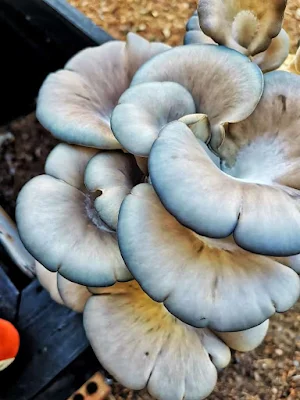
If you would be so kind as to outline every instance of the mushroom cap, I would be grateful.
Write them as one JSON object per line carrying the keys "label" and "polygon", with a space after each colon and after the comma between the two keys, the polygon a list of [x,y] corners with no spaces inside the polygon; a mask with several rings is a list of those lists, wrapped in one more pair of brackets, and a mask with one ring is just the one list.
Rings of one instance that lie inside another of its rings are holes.
{"label": "mushroom cap", "polygon": [[[162,302],[169,311],[184,322],[197,327],[208,327],[220,331],[236,331],[248,329],[260,324],[276,312],[283,312],[290,308],[298,299],[300,290],[299,278],[293,270],[267,257],[250,253],[238,247],[232,239],[215,240],[200,236],[181,225],[161,204],[151,185],[142,184],[135,187],[123,202],[120,212],[118,227],[118,239],[121,252],[128,268],[146,293],[156,301]],[[182,210],[191,205],[191,199],[195,198],[191,185],[189,200],[181,202]],[[177,181],[178,186],[183,186],[180,177]],[[190,153],[186,153],[185,158],[194,156]],[[190,185],[189,178],[183,184]],[[174,193],[170,192],[168,196],[172,197]]]}
{"label": "mushroom cap", "polygon": [[[132,278],[126,267],[120,254],[116,237],[116,233],[103,222],[93,206],[94,197],[84,189],[84,172],[87,165],[97,151],[92,149],[60,144],[50,154],[46,164],[46,174],[34,178],[25,185],[18,196],[16,214],[17,221],[21,237],[25,245],[32,255],[51,271],[57,271],[68,280],[87,286],[105,286],[114,284],[117,280],[126,281]],[[99,170],[95,172],[104,181],[103,174],[107,172]]]}
{"label": "mushroom cap", "polygon": [[88,288],[82,285],[72,282],[68,280],[58,273],[57,273],[57,288],[65,306],[79,313],[82,313],[86,304],[86,303],[92,294],[88,289]]}
{"label": "mushroom cap", "polygon": [[[117,226],[118,216],[120,207],[123,200],[130,191],[132,187],[141,182],[142,174],[136,163],[135,159],[132,155],[112,151],[97,154],[91,159],[87,166],[85,173],[85,184],[88,190],[93,193],[101,193],[95,200],[94,205],[100,217],[111,229],[116,230]],[[99,170],[102,173],[99,175]]]}
{"label": "mushroom cap", "polygon": [[264,1],[256,0],[199,0],[198,7],[198,12],[201,30],[216,42],[234,49],[248,55],[255,55],[264,51],[269,47],[272,39],[278,35],[281,29],[284,12],[286,5],[286,0],[268,0]]}
{"label": "mushroom cap", "polygon": [[[177,82],[191,93],[196,106],[196,112],[204,114],[208,116],[215,137],[213,141],[215,146],[221,143],[223,138],[223,130],[219,127],[225,123],[241,121],[251,114],[255,108],[262,94],[263,88],[263,76],[260,69],[246,57],[235,51],[222,46],[208,45],[191,45],[177,47],[154,57],[142,66],[135,75],[132,81],[132,86],[147,82]],[[228,79],[228,76],[234,76],[234,79]]]}
{"label": "mushroom cap", "polygon": [[36,262],[36,272],[37,278],[42,287],[47,291],[52,299],[59,304],[64,305],[64,302],[58,290],[57,281],[57,272],[54,272],[50,271],[39,263],[40,262]]}
{"label": "mushroom cap", "polygon": [[[299,204],[300,176],[299,169],[300,145],[299,126],[300,128],[299,107],[300,76],[281,71],[276,71],[265,74],[265,90],[260,102],[251,116],[244,121],[233,125],[229,124],[225,140],[217,151],[223,159],[223,170],[235,177],[251,182],[257,182],[256,188],[257,198],[245,201],[243,208],[243,215],[238,224],[243,224],[243,218],[249,221],[251,212],[251,225],[259,224],[258,239],[260,243],[259,247],[253,250],[276,256],[286,256],[299,254],[300,250],[299,234],[300,224]],[[240,245],[244,247],[246,239],[241,235],[249,235],[249,229],[235,230],[235,236]],[[260,206],[254,211],[251,203],[258,202]],[[267,234],[267,230],[273,230],[272,234]],[[267,214],[264,210],[270,210]]]}
{"label": "mushroom cap", "polygon": [[195,104],[192,96],[185,88],[178,84],[173,82],[150,82],[131,87],[122,95],[112,114],[111,123],[112,130],[117,139],[126,150],[133,154],[140,156],[147,157],[154,142],[157,138],[160,130],[163,126],[169,122],[180,118],[187,114],[191,114],[195,113]]}
{"label": "mushroom cap", "polygon": [[230,348],[242,352],[247,352],[253,350],[261,344],[265,337],[267,333],[269,325],[269,320],[266,321],[259,325],[255,327],[251,328],[247,330],[235,332],[220,332],[214,331],[217,336],[221,338]]}
{"label": "mushroom cap", "polygon": [[188,21],[188,22],[186,26],[186,33],[184,37],[184,45],[195,44],[217,44],[210,37],[204,34],[200,28],[198,15],[197,16],[197,11]]}
{"label": "mushroom cap", "polygon": [[264,73],[274,70],[280,67],[285,61],[289,54],[289,46],[290,42],[289,37],[285,30],[281,29],[280,33],[272,40],[270,45],[266,51],[260,53],[253,57],[253,61],[259,66]]}
{"label": "mushroom cap", "polygon": [[[222,167],[227,174],[222,171],[211,161],[190,130],[182,122],[172,122],[162,129],[158,138],[152,148],[149,159],[149,168],[151,181],[162,202],[169,212],[173,215],[184,225],[200,235],[216,238],[224,238],[232,234],[236,242],[240,247],[255,253],[274,256],[288,256],[300,253],[300,224],[298,178],[298,157],[295,142],[296,138],[287,134],[294,132],[298,114],[291,116],[292,109],[296,110],[296,104],[287,112],[282,110],[291,102],[285,96],[281,97],[279,87],[283,87],[285,83],[279,83],[280,75],[288,73],[276,72],[278,79],[278,85],[269,85],[264,97],[267,101],[263,100],[249,119],[235,125],[230,125],[229,131],[218,151],[223,160]],[[236,163],[231,168],[227,167],[224,158],[230,162],[234,151],[239,151]],[[270,96],[270,92],[278,93],[278,97]],[[300,85],[300,79],[295,75],[289,74],[298,80]],[[288,88],[283,91],[288,96]],[[260,134],[265,131],[265,138]],[[286,84],[290,83],[288,77]]]}
{"label": "mushroom cap", "polygon": [[47,269],[37,262],[37,277],[40,283],[49,293],[52,299],[58,303],[66,306],[74,311],[83,313],[84,308],[86,303],[88,299],[92,294],[86,287],[70,281],[65,278],[57,272],[52,272]]}
{"label": "mushroom cap", "polygon": [[112,41],[100,46],[90,48],[83,50],[74,56],[66,65],[64,69],[51,74],[47,77],[40,90],[37,103],[37,116],[42,125],[56,137],[66,142],[104,149],[117,149],[121,147],[112,133],[110,127],[110,115],[120,96],[128,87],[134,73],[143,63],[156,54],[168,50],[169,46],[159,43],[151,43],[135,34],[130,33],[127,37],[127,43],[119,41]]}
{"label": "mushroom cap", "polygon": [[132,281],[124,284],[117,284],[109,288],[98,290],[98,295],[90,297],[84,311],[84,325],[87,336],[96,355],[103,366],[122,384],[132,389],[138,390],[146,387],[153,397],[159,400],[203,399],[210,394],[216,384],[217,374],[217,368],[224,368],[230,360],[230,352],[228,347],[212,332],[207,329],[201,329],[193,328],[181,322],[168,312],[163,305],[153,301],[144,293],[136,282]]}

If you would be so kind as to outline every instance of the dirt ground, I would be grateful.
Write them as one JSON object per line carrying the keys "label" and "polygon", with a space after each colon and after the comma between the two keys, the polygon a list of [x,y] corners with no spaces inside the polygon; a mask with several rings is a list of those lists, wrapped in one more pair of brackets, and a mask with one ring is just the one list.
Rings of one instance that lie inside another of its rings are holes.
{"label": "dirt ground", "polygon": [[[272,318],[269,332],[264,342],[257,350],[245,354],[234,352],[230,366],[219,374],[218,386],[208,400],[278,400],[282,399],[295,400],[300,399],[300,303],[287,313],[278,315]],[[114,0],[68,0],[71,4],[77,7],[116,38],[123,39],[127,32],[134,31],[151,40],[158,40],[167,42],[173,45],[180,44],[184,33],[184,27],[188,18],[194,11],[196,4],[195,0],[180,1],[176,0]],[[12,217],[14,216],[15,202],[18,192],[25,182],[34,176],[43,173],[43,168],[46,156],[57,142],[49,133],[42,128],[36,120],[35,115],[31,114],[25,118],[13,122],[0,130],[0,203]],[[291,50],[295,52],[300,36],[300,0],[289,0],[284,25],[291,36]],[[130,400],[134,399],[147,400],[151,398],[144,393],[133,392],[112,381],[112,393],[116,400],[125,399]]]}
{"label": "dirt ground", "polygon": [[[114,37],[123,40],[128,32],[136,32],[149,40],[162,41],[172,45],[178,45],[182,43],[186,22],[196,9],[197,0],[186,0],[182,1],[176,0],[68,0],[70,4],[76,7],[84,13],[98,25],[108,32]],[[285,16],[284,27],[290,36],[291,40],[291,52],[296,52],[300,36],[300,0],[288,0]]]}

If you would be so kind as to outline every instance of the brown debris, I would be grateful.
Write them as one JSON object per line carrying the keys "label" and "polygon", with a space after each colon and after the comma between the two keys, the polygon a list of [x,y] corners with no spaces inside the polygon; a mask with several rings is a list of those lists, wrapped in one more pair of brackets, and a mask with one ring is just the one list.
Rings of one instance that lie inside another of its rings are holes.
{"label": "brown debris", "polygon": [[[115,38],[124,40],[128,32],[135,32],[151,41],[162,41],[174,46],[182,44],[183,37],[185,32],[185,25],[188,19],[193,13],[197,6],[197,0],[122,0],[68,0],[70,4],[77,8],[84,13],[96,23]],[[284,27],[291,38],[291,52],[295,53],[300,39],[300,0],[288,0],[285,16]]]}

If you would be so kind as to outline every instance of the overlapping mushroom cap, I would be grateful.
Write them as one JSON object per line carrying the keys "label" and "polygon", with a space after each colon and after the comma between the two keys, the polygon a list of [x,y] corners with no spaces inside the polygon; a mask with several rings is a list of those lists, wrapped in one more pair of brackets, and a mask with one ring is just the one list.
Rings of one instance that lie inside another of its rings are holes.
{"label": "overlapping mushroom cap", "polygon": [[[207,45],[203,46],[191,45],[177,47],[154,57],[142,66],[133,77],[131,86],[121,97],[113,112],[111,120],[113,133],[125,149],[138,156],[148,156],[150,149],[160,130],[165,124],[182,117],[196,113],[201,115],[207,130],[198,138],[207,142],[212,134],[211,142],[216,145],[221,142],[224,134],[223,125],[229,122],[241,121],[251,114],[260,99],[263,89],[263,77],[259,68],[246,57],[235,51],[221,46]],[[234,79],[227,78],[234,75]],[[211,125],[210,131],[207,124]]]}
{"label": "overlapping mushroom cap", "polygon": [[[120,153],[115,151],[107,153],[86,148],[60,144],[50,153],[45,166],[46,174],[33,179],[26,184],[18,196],[16,215],[20,235],[25,245],[32,255],[43,265],[51,271],[57,271],[68,280],[88,286],[103,286],[110,285],[118,281],[125,281],[131,278],[120,254],[114,229],[115,222],[122,199],[141,178],[141,173],[132,155]],[[116,197],[111,201],[112,193]]]}
{"label": "overlapping mushroom cap", "polygon": [[110,128],[110,115],[120,96],[128,87],[134,74],[139,67],[150,58],[159,53],[168,50],[170,46],[160,43],[151,43],[135,34],[130,33],[127,37],[127,42],[117,41],[112,41],[100,46],[86,49],[78,53],[67,63],[64,69],[49,75],[43,84],[39,94],[37,105],[37,116],[39,120],[55,137],[69,143],[104,149],[117,149],[121,147],[113,135]]}
{"label": "overlapping mushroom cap", "polygon": [[[260,324],[276,312],[286,311],[297,301],[300,291],[299,278],[293,270],[272,259],[244,251],[229,238],[222,240],[210,239],[196,234],[182,225],[164,208],[151,185],[142,184],[135,187],[123,202],[119,216],[118,237],[121,252],[126,264],[145,292],[153,299],[164,304],[171,313],[192,326],[207,327],[220,331],[234,331],[247,329]],[[184,189],[180,204],[180,210],[189,215],[187,211],[194,210],[194,218],[197,222],[197,210],[215,215],[215,227],[223,228],[218,222],[219,209],[210,210],[203,201],[199,206],[194,202],[201,201],[205,194],[199,197],[199,193],[193,193],[194,183],[186,176],[182,179],[175,170],[174,174],[178,186]],[[180,165],[184,173],[189,163],[195,156],[192,151],[188,153],[176,147],[169,160],[183,157],[186,161]],[[172,122],[169,126],[182,143],[187,139],[184,135],[180,136],[178,131],[174,131]],[[167,187],[165,192],[169,199],[174,198],[174,192]],[[225,192],[222,185],[217,186],[212,182],[214,191]],[[191,187],[191,196],[184,198],[186,192],[185,187]],[[163,174],[165,168],[165,163],[157,162]],[[205,171],[205,166],[198,165],[199,171]],[[201,226],[205,229],[206,225],[204,221]],[[154,146],[161,141],[159,137]],[[175,148],[169,143],[171,151]],[[204,183],[210,189],[206,179]],[[150,172],[152,162],[150,155]]]}
{"label": "overlapping mushroom cap", "polygon": [[210,394],[215,385],[217,377],[217,369],[224,368],[230,360],[230,353],[227,343],[234,348],[245,350],[256,347],[265,336],[268,326],[268,321],[249,332],[219,334],[223,340],[218,339],[218,333],[205,329],[194,328],[182,322],[169,313],[163,305],[154,301],[146,295],[136,282],[132,282],[117,284],[109,288],[95,290],[95,295],[89,299],[84,311],[84,324],[87,336],[98,358],[104,367],[120,382],[130,388],[138,390],[147,387],[148,391],[156,398],[160,400],[203,399]]}
{"label": "overlapping mushroom cap", "polygon": [[[289,52],[289,38],[287,34],[284,29],[281,29],[278,35],[272,39],[270,44],[266,50],[255,55],[250,59],[258,65],[261,69],[265,73],[278,68],[282,65],[288,56]],[[217,44],[212,38],[204,34],[200,27],[199,19],[197,15],[194,14],[190,19],[186,27],[187,31],[184,38],[184,45],[195,44]]]}
{"label": "overlapping mushroom cap", "polygon": [[270,45],[272,39],[278,35],[281,29],[284,12],[286,5],[286,0],[268,0],[264,1],[258,0],[199,0],[198,7],[198,11],[201,29],[206,35],[210,37],[217,43],[234,49],[244,54],[253,56],[266,50]]}

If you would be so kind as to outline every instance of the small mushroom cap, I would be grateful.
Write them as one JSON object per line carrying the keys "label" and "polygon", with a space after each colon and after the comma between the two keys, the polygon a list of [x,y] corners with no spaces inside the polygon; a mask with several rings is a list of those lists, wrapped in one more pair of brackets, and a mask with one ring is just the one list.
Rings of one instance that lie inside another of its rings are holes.
{"label": "small mushroom cap", "polygon": [[215,332],[229,347],[235,350],[243,352],[247,352],[253,350],[261,344],[265,337],[267,333],[269,325],[269,320],[266,321],[259,325],[250,329],[242,331],[236,332]]}
{"label": "small mushroom cap", "polygon": [[35,275],[35,260],[31,255],[26,249],[20,239],[16,225],[0,205],[0,245],[2,245],[14,262],[20,269],[24,273],[32,279]]}
{"label": "small mushroom cap", "polygon": [[87,287],[75,283],[68,280],[58,273],[57,274],[57,285],[58,291],[63,301],[64,305],[76,312],[82,313],[86,304],[87,300],[91,297],[92,293],[88,289]]}
{"label": "small mushroom cap", "polygon": [[[222,142],[223,134],[220,130],[219,126],[227,122],[236,122],[244,119],[253,112],[262,94],[263,88],[263,76],[260,69],[246,57],[235,51],[222,46],[208,45],[191,45],[176,47],[151,59],[138,70],[133,79],[132,86],[147,82],[177,82],[190,92],[196,105],[196,112],[208,115],[212,129],[217,137],[216,142]],[[234,77],[234,79],[228,79],[228,75]]]}
{"label": "small mushroom cap", "polygon": [[191,114],[195,113],[195,106],[194,101],[191,95],[185,88],[178,84],[173,82],[152,82],[142,84],[129,88],[121,97],[118,104],[112,114],[111,122],[112,130],[117,139],[127,151],[136,155],[145,157],[149,155],[151,147],[158,136],[160,129],[169,122],[180,118],[187,114]]}
{"label": "small mushroom cap", "polygon": [[[229,128],[229,133],[219,150],[222,155],[226,153],[231,154],[232,149],[242,148],[236,166],[226,169],[227,175],[214,165],[189,129],[180,122],[172,122],[162,129],[159,137],[154,144],[150,153],[149,166],[151,181],[164,206],[184,225],[201,235],[217,238],[223,238],[233,234],[236,242],[240,247],[255,253],[276,256],[288,256],[300,253],[300,218],[298,201],[299,193],[297,184],[298,171],[298,154],[295,150],[295,137],[287,136],[287,132],[294,132],[293,117],[287,119],[285,111],[278,120],[278,111],[282,112],[282,104],[281,97],[276,99],[276,105],[269,103],[271,99],[267,94],[269,107],[263,107],[264,111],[258,115],[258,108],[248,121]],[[246,147],[259,132],[266,132],[267,140],[259,136],[252,147]],[[277,152],[271,151],[278,142]],[[293,188],[282,186],[294,183]],[[271,122],[274,114],[274,127]],[[280,131],[282,123],[285,129]],[[268,89],[278,91],[278,85],[276,89]]]}
{"label": "small mushroom cap", "polygon": [[37,262],[37,277],[40,283],[49,293],[52,299],[58,303],[66,306],[74,311],[78,312],[82,312],[88,299],[92,294],[86,287],[70,281],[65,278],[57,272],[52,272],[47,269]]}
{"label": "small mushroom cap", "polygon": [[44,289],[48,292],[53,300],[59,304],[64,305],[64,302],[58,290],[57,281],[57,272],[54,272],[50,271],[39,263],[40,262],[36,262],[36,272],[37,278],[40,283]]}
{"label": "small mushroom cap", "polygon": [[136,163],[135,159],[132,155],[119,152],[107,152],[97,154],[88,164],[85,173],[85,184],[88,190],[93,193],[98,191],[100,194],[95,200],[94,205],[101,219],[112,229],[116,230],[117,226],[118,216],[120,207],[123,200],[130,191],[132,187],[141,182],[142,176],[141,172]]}
{"label": "small mushroom cap", "polygon": [[110,288],[99,290],[98,295],[90,297],[84,311],[84,324],[87,336],[96,355],[103,366],[121,383],[127,387],[137,390],[147,387],[152,396],[160,400],[203,399],[210,394],[215,385],[217,377],[217,368],[224,368],[230,360],[230,352],[228,347],[212,332],[207,329],[192,328],[178,320],[167,311],[163,305],[153,301],[144,293],[135,281],[123,284],[117,284]]}
{"label": "small mushroom cap", "polygon": [[[41,175],[28,182],[21,191],[18,197],[16,215],[21,238],[30,253],[48,269],[52,271],[56,271],[69,280],[87,286],[105,286],[114,284],[117,280],[124,281],[132,278],[120,255],[115,232],[110,229],[101,219],[94,208],[90,194],[83,190],[84,171],[88,162],[95,154],[94,150],[62,144],[60,144],[51,153],[46,163],[46,172],[52,175]],[[61,169],[61,160],[70,161],[65,167]],[[96,172],[101,176],[101,171]]]}
{"label": "small mushroom cap", "polygon": [[[118,227],[118,240],[122,255],[130,271],[146,293],[156,301],[162,302],[169,311],[184,322],[197,327],[208,327],[220,331],[235,331],[244,330],[260,324],[276,312],[286,311],[297,301],[300,291],[299,277],[293,270],[269,258],[247,252],[240,248],[231,239],[217,240],[201,237],[180,224],[161,204],[151,185],[142,184],[135,187],[123,202],[120,212]],[[189,200],[180,202],[183,209],[191,205],[191,200],[195,197],[191,188]],[[186,158],[194,156],[190,153],[185,153]],[[184,181],[178,179],[179,186]],[[189,185],[189,179],[185,184]]]}
{"label": "small mushroom cap", "polygon": [[279,35],[272,39],[271,43],[267,50],[261,53],[260,53],[253,57],[253,61],[259,66],[264,73],[274,70],[280,67],[285,61],[289,54],[289,46],[290,42],[288,34],[286,33],[284,29],[281,29]]}
{"label": "small mushroom cap", "polygon": [[184,37],[184,45],[195,44],[216,44],[210,37],[204,34],[200,28],[198,16],[196,11],[196,13],[189,20],[186,26],[186,31],[187,31]]}
{"label": "small mushroom cap", "polygon": [[37,116],[42,125],[56,137],[66,142],[104,149],[117,149],[121,147],[112,133],[110,127],[110,115],[120,96],[128,87],[135,71],[146,61],[151,57],[162,51],[169,50],[169,46],[158,43],[151,43],[135,34],[128,34],[127,43],[119,41],[112,41],[100,46],[86,49],[74,56],[66,65],[64,69],[49,75],[43,84],[38,97],[37,108]]}
{"label": "small mushroom cap", "polygon": [[204,33],[218,43],[229,47],[248,55],[255,55],[264,51],[269,47],[272,39],[278,35],[281,29],[284,12],[286,5],[286,0],[268,0],[264,1],[256,0],[200,0],[198,4],[198,11],[200,26]]}

